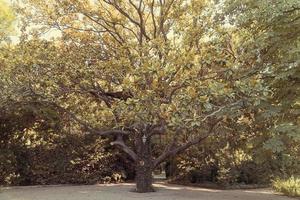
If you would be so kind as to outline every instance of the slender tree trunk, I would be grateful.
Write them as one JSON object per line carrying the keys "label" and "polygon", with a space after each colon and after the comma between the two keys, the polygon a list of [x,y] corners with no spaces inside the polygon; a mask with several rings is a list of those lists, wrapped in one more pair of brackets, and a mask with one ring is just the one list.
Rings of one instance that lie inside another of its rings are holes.
{"label": "slender tree trunk", "polygon": [[152,156],[151,151],[151,138],[147,138],[144,142],[142,138],[144,136],[142,135],[141,134],[139,138],[138,136],[136,142],[137,154],[138,158],[136,162],[136,191],[141,193],[152,192],[154,191],[152,184],[153,181],[152,174],[154,168]]}

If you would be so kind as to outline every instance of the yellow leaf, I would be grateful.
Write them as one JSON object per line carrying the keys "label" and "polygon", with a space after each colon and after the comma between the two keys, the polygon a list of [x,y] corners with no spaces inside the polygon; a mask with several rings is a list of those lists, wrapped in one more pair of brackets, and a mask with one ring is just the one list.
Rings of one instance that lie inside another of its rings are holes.
{"label": "yellow leaf", "polygon": [[188,94],[193,98],[196,97],[197,93],[196,94],[196,89],[192,87],[188,87],[187,92],[188,90]]}

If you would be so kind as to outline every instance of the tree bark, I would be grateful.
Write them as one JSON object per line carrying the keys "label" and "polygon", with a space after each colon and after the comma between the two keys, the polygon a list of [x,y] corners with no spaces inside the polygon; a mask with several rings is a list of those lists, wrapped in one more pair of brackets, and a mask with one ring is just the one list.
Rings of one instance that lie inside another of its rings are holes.
{"label": "tree bark", "polygon": [[151,145],[151,137],[146,138],[145,142],[144,140],[143,142],[143,136],[141,133],[136,139],[136,149],[137,153],[136,170],[136,191],[140,193],[153,192],[154,190],[152,184],[153,181],[152,174],[154,168],[152,156]]}
{"label": "tree bark", "polygon": [[136,191],[140,193],[154,192],[154,190],[152,184],[153,180],[152,175],[153,168],[147,164],[146,165],[147,161],[146,162],[140,161],[140,163],[137,163],[136,170]]}

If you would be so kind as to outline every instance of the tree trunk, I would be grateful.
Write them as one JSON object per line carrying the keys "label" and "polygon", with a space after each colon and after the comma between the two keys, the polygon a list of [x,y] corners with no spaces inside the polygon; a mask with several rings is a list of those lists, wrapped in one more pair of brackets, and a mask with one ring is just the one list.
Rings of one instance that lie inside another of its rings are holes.
{"label": "tree trunk", "polygon": [[135,176],[136,182],[136,191],[140,193],[153,192],[154,190],[152,186],[152,180],[153,182],[152,174],[154,167],[152,158],[151,145],[151,138],[147,138],[147,139],[143,141],[142,136],[143,138],[143,134],[140,134],[140,135],[136,140],[137,156],[138,158],[136,162],[136,178]]}
{"label": "tree trunk", "polygon": [[140,193],[154,192],[154,190],[152,184],[153,179],[152,176],[152,166],[147,164],[146,163],[148,162],[140,161],[141,162],[137,163],[136,170],[136,191]]}

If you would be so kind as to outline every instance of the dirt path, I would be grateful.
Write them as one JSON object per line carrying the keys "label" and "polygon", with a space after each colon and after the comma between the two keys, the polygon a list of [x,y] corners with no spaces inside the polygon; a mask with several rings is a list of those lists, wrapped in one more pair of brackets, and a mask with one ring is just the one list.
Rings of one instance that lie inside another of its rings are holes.
{"label": "dirt path", "polygon": [[154,185],[158,191],[153,193],[142,194],[130,192],[134,186],[133,184],[100,185],[82,186],[39,186],[15,187],[1,188],[0,195],[0,200],[127,200],[131,199],[156,200],[187,200],[191,199],[204,200],[289,200],[290,198],[274,194],[271,190],[265,189],[241,190],[219,190],[198,188],[158,183]]}

